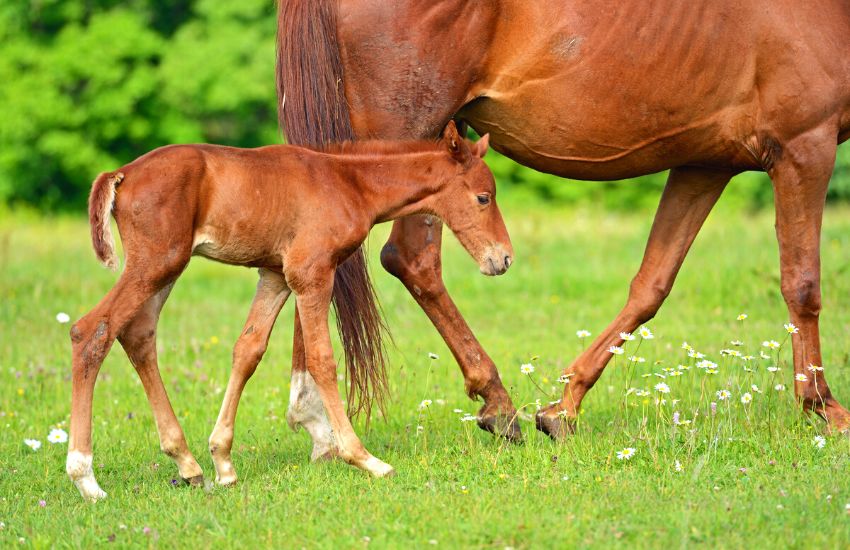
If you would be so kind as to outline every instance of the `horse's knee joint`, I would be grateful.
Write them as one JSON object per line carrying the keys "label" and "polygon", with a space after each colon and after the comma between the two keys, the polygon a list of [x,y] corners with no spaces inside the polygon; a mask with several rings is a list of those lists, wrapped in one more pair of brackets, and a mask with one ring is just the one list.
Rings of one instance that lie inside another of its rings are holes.
{"label": "horse's knee joint", "polygon": [[782,294],[789,308],[796,313],[803,315],[817,316],[821,309],[821,297],[819,281],[819,277],[802,275],[791,277],[789,281],[784,281],[781,286]]}

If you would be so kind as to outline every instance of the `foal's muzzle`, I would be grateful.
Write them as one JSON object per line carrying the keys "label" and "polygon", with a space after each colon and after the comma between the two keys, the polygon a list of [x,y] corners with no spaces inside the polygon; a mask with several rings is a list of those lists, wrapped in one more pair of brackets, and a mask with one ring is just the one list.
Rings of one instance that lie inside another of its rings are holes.
{"label": "foal's muzzle", "polygon": [[488,248],[480,264],[480,270],[482,274],[489,276],[495,276],[504,274],[513,262],[511,253],[512,251],[500,245]]}

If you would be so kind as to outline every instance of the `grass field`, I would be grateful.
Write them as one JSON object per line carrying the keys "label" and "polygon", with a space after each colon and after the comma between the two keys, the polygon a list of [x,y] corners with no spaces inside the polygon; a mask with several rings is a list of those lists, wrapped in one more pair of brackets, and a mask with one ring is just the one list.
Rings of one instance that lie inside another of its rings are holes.
{"label": "grass field", "polygon": [[[110,497],[94,505],[85,504],[64,473],[66,446],[45,440],[52,427],[67,427],[70,397],[69,325],[56,322],[59,311],[78,319],[106,292],[116,277],[93,260],[85,220],[0,213],[0,519],[0,546],[83,547],[106,545],[164,547],[408,548],[431,547],[525,548],[586,546],[671,547],[747,547],[766,544],[799,548],[847,548],[850,534],[850,439],[827,437],[824,448],[813,444],[823,425],[805,418],[776,384],[793,385],[788,343],[778,353],[760,346],[765,339],[785,342],[787,314],[778,289],[778,262],[771,215],[739,212],[721,204],[697,241],[668,302],[650,326],[655,339],[631,342],[586,400],[578,433],[563,445],[549,441],[524,420],[525,444],[508,447],[459,418],[480,406],[466,400],[459,371],[435,331],[404,289],[373,262],[374,276],[397,346],[390,351],[393,398],[387,421],[377,419],[366,433],[362,419],[355,424],[369,450],[398,469],[395,478],[375,480],[340,462],[309,464],[309,437],[286,426],[293,306],[285,307],[266,358],[245,391],[238,419],[233,458],[241,480],[235,488],[195,489],[171,484],[177,469],[159,450],[153,420],[138,377],[117,345],[102,370],[94,399],[94,464],[99,481]],[[455,300],[498,365],[517,405],[533,415],[535,402],[553,399],[536,388],[561,390],[555,378],[583,346],[575,331],[599,332],[622,305],[652,220],[650,215],[562,211],[504,205],[516,252],[516,265],[502,279],[483,278],[450,235],[446,237],[445,277]],[[158,335],[162,373],[191,448],[210,479],[214,473],[206,448],[229,372],[230,347],[241,329],[257,277],[252,271],[194,260],[165,307]],[[850,322],[850,209],[829,210],[825,222],[822,332],[826,373],[839,400],[850,402],[848,363]],[[714,376],[696,367],[664,380],[672,392],[663,395],[653,388],[665,368],[696,364],[680,347],[685,340],[719,364]],[[767,351],[772,359],[748,362],[718,353],[737,338],[743,355]],[[633,392],[622,405],[628,369],[633,369],[631,386],[651,392],[646,398]],[[372,235],[370,253],[375,258],[388,228],[382,225]],[[616,453],[629,446],[637,451],[630,460],[617,460]],[[27,437],[43,441],[37,452],[23,444]],[[535,365],[531,380],[520,372],[521,363]],[[725,402],[715,398],[721,388],[732,394]],[[632,352],[647,360],[628,366]],[[744,392],[753,395],[750,405],[740,402]],[[420,412],[424,398],[433,404]],[[779,363],[778,374],[765,369]]]}

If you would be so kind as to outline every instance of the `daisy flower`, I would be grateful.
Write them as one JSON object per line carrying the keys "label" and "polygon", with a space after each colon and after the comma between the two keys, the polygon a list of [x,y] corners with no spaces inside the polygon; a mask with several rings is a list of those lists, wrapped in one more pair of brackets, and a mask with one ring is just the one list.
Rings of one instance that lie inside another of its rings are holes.
{"label": "daisy flower", "polygon": [[744,342],[739,340],[732,340],[734,341],[730,341],[730,345],[734,346],[739,347],[744,345]]}
{"label": "daisy flower", "polygon": [[619,335],[622,340],[627,341],[632,341],[636,339],[636,337],[632,334],[628,332],[620,332]]}
{"label": "daisy flower", "polygon": [[746,313],[742,313],[738,315],[737,318],[738,321],[742,321],[748,318],[748,316]]}
{"label": "daisy flower", "polygon": [[778,372],[780,369],[780,367],[776,366],[768,366],[766,370],[771,373]]}
{"label": "daisy flower", "polygon": [[645,358],[634,355],[633,355],[628,358],[629,361],[637,363],[643,363],[646,361]]}
{"label": "daisy flower", "polygon": [[618,346],[612,346],[608,349],[609,353],[616,355],[620,355],[624,354],[624,350],[622,347]]}
{"label": "daisy flower", "polygon": [[790,334],[795,334],[799,332],[799,328],[794,325],[795,324],[789,323],[785,323],[784,326],[785,330]]}
{"label": "daisy flower", "polygon": [[570,374],[562,374],[557,380],[557,382],[561,384],[568,384],[569,382]]}
{"label": "daisy flower", "polygon": [[56,314],[56,321],[60,323],[61,324],[65,324],[69,322],[70,321],[70,317],[67,313],[63,312],[60,312]]}
{"label": "daisy flower", "polygon": [[629,447],[619,451],[618,451],[616,455],[618,460],[630,460],[636,453],[636,449]]}
{"label": "daisy flower", "polygon": [[433,401],[429,399],[425,399],[418,405],[419,410],[423,410],[426,409],[431,406],[432,402]]}
{"label": "daisy flower", "polygon": [[662,382],[655,385],[654,388],[657,391],[661,393],[666,394],[670,392],[670,388],[667,384]]}
{"label": "daisy flower", "polygon": [[727,400],[730,396],[731,398],[731,393],[727,390],[723,389],[725,390],[720,390],[716,392],[716,396],[718,400],[722,401]]}
{"label": "daisy flower", "polygon": [[677,459],[674,463],[674,470],[677,472],[682,472],[684,469],[680,461],[678,460]]}
{"label": "daisy flower", "polygon": [[777,349],[781,346],[780,345],[777,341],[773,340],[768,340],[770,341],[764,341],[761,346],[771,349]]}
{"label": "daisy flower", "polygon": [[36,451],[41,448],[42,444],[41,441],[34,439],[26,439],[25,438],[24,443],[34,451]]}
{"label": "daisy flower", "polygon": [[477,417],[474,415],[466,413],[463,417],[459,418],[461,422],[472,422],[477,421]]}
{"label": "daisy flower", "polygon": [[814,437],[812,441],[813,445],[819,449],[821,449],[825,447],[827,442],[824,436],[818,435]]}
{"label": "daisy flower", "polygon": [[682,343],[681,348],[685,350],[689,351],[693,350],[693,347],[685,341],[685,342]]}
{"label": "daisy flower", "polygon": [[591,336],[591,332],[587,330],[581,329],[583,330],[577,330],[576,335],[579,339],[583,339],[588,337]]}
{"label": "daisy flower", "polygon": [[68,434],[64,430],[56,428],[57,429],[52,429],[47,437],[48,441],[53,444],[66,443],[68,440]]}
{"label": "daisy flower", "polygon": [[823,371],[823,367],[814,365],[815,364],[811,364],[806,368],[810,371],[814,373],[816,372]]}
{"label": "daisy flower", "polygon": [[520,366],[520,372],[525,375],[528,375],[534,372],[535,369],[533,365],[529,363],[525,363]]}
{"label": "daisy flower", "polygon": [[785,385],[781,384],[778,384],[774,386],[774,390],[777,391],[783,391],[786,389]]}
{"label": "daisy flower", "polygon": [[692,349],[688,352],[688,357],[699,359],[703,359],[705,356],[705,354],[696,351]]}
{"label": "daisy flower", "polygon": [[799,382],[804,382],[808,381],[808,377],[803,373],[799,373],[795,375],[795,380]]}
{"label": "daisy flower", "polygon": [[717,368],[717,364],[709,360],[704,359],[696,363],[695,367],[702,369],[712,368],[713,369]]}
{"label": "daisy flower", "polygon": [[761,350],[760,349],[759,354],[762,359],[770,359],[771,357],[763,351]]}
{"label": "daisy flower", "polygon": [[435,360],[439,359],[439,357],[436,353],[430,352],[428,354],[429,359]]}
{"label": "daisy flower", "polygon": [[652,339],[655,337],[654,336],[650,329],[646,326],[641,326],[638,331],[642,339]]}
{"label": "daisy flower", "polygon": [[752,384],[754,385],[751,385],[751,390],[756,393],[762,393],[762,392],[756,384]]}
{"label": "daisy flower", "polygon": [[741,397],[741,403],[746,405],[752,402],[752,398],[753,399],[751,394],[747,392],[748,393],[744,393]]}

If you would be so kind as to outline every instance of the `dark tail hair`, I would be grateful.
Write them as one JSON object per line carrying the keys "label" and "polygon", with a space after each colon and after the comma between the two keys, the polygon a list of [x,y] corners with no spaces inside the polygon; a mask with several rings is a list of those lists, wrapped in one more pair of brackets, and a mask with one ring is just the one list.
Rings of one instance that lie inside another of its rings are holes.
{"label": "dark tail hair", "polygon": [[[278,6],[277,69],[278,115],[288,143],[318,147],[355,138],[344,93],[342,61],[337,41],[337,0],[280,0]],[[364,252],[361,246],[336,270],[333,297],[333,302],[350,382],[348,394],[348,412],[351,417],[364,410],[368,421],[373,400],[384,413],[384,400],[388,391],[383,335],[386,330],[369,276]]]}
{"label": "dark tail hair", "polygon": [[120,172],[114,173],[101,173],[93,182],[88,205],[92,242],[96,256],[106,267],[115,270],[119,265],[110,224],[110,218],[115,198],[115,189],[124,178],[124,174]]}

